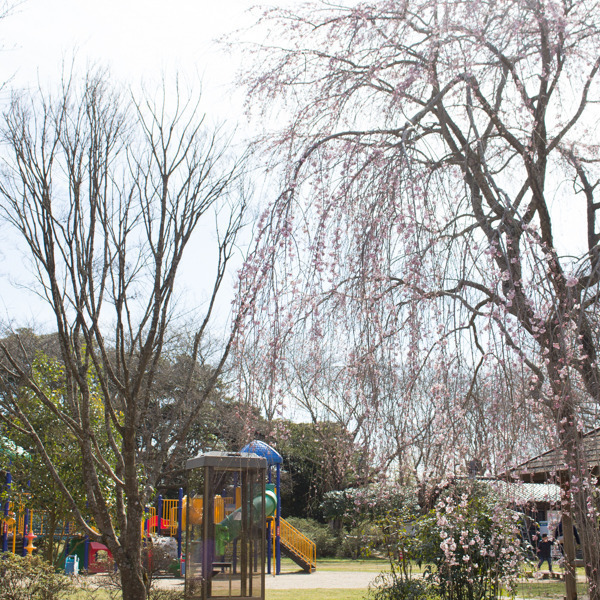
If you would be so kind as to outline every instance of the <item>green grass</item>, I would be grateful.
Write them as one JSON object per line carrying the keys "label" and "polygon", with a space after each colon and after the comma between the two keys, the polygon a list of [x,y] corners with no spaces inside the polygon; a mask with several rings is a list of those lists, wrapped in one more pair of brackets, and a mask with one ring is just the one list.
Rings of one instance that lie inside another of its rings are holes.
{"label": "green grass", "polygon": [[330,589],[314,588],[316,589],[298,590],[266,590],[266,600],[364,600],[367,591],[363,589]]}
{"label": "green grass", "polygon": [[[364,600],[367,594],[367,589],[334,589],[312,588],[313,589],[266,590],[266,600]],[[565,585],[563,580],[549,580],[522,581],[518,584],[516,596],[516,600],[562,600],[565,592]],[[318,571],[359,571],[377,573],[389,570],[389,565],[387,561],[375,559],[354,560],[348,559],[318,559],[317,564]],[[587,591],[587,585],[582,582],[584,570],[578,568],[578,594],[581,598]],[[290,560],[283,558],[282,563],[282,572],[298,572],[298,566]],[[111,596],[99,589],[92,598],[96,600],[111,600]],[[91,600],[89,595],[83,592],[72,596],[69,600]],[[420,571],[413,565],[413,575]],[[531,571],[531,566],[526,569]]]}
{"label": "green grass", "polygon": [[[565,595],[565,585],[564,581],[552,580],[543,580],[534,582],[520,582],[517,588],[516,599],[539,599],[541,598],[545,600],[562,599]],[[587,592],[587,585],[578,581],[577,586],[578,597],[583,597]]]}
{"label": "green grass", "polygon": [[[317,559],[317,571],[350,571],[379,572],[389,570],[389,564],[386,560],[374,559],[355,560],[349,559],[331,559]],[[285,562],[282,559],[282,569]],[[290,560],[290,564],[294,564]]]}
{"label": "green grass", "polygon": [[80,590],[82,591],[77,591],[68,597],[68,600],[113,600],[114,595],[110,595],[107,591],[103,590],[95,590],[92,596],[89,591]]}

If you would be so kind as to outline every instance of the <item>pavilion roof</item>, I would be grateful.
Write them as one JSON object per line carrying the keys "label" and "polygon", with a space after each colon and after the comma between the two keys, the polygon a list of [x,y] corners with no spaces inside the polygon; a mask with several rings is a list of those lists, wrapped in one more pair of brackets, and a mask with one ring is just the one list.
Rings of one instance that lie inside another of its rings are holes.
{"label": "pavilion roof", "polygon": [[561,495],[561,491],[559,485],[548,483],[534,483],[512,482],[499,480],[490,482],[490,486],[496,490],[504,498],[513,504],[519,506],[523,506],[529,504],[541,505],[547,503],[551,505],[560,503]]}
{"label": "pavilion roof", "polygon": [[[508,474],[512,477],[519,477],[522,481],[535,482],[544,482],[557,477],[566,470],[564,451],[559,447],[555,447],[543,453],[524,462],[510,470]],[[588,467],[593,474],[598,474],[600,470],[600,426],[583,435],[583,445],[585,457]]]}

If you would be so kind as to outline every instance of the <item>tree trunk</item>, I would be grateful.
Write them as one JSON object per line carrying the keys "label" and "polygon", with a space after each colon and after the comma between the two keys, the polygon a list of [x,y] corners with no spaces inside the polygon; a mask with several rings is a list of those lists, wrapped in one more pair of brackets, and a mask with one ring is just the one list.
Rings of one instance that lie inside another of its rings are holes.
{"label": "tree trunk", "polygon": [[122,594],[123,600],[145,600],[148,593],[148,581],[141,558],[142,543],[141,528],[141,520],[137,520],[137,526],[128,525],[126,534],[123,541],[123,548],[120,554],[121,564],[118,564],[120,570]]}
{"label": "tree trunk", "polygon": [[44,558],[47,563],[54,565],[54,533],[56,528],[56,524],[57,520],[55,511],[51,509],[48,514],[48,522],[47,526],[48,532],[48,543],[44,550]]}
{"label": "tree trunk", "polygon": [[145,582],[144,573],[140,563],[134,563],[127,561],[120,566],[121,582],[122,596],[123,600],[145,600],[147,597],[147,590]]}
{"label": "tree trunk", "polygon": [[143,510],[135,489],[127,505],[126,525],[118,540],[104,537],[102,540],[113,554],[114,560],[119,570],[122,594],[123,600],[146,600],[148,593],[149,581],[142,560],[142,518]]}
{"label": "tree trunk", "polygon": [[[573,416],[569,415],[559,434],[566,458],[566,482],[567,503],[571,503],[572,510],[581,540],[587,579],[589,587],[589,600],[600,600],[600,530],[593,510],[588,507],[592,486],[586,486],[590,478],[590,474],[586,461],[584,443],[581,435],[574,423]],[[567,530],[572,537],[572,527],[567,528],[568,523],[563,519],[563,534],[566,538]],[[566,599],[574,600],[576,594]]]}
{"label": "tree trunk", "polygon": [[596,518],[589,514],[588,505],[588,493],[580,485],[578,491],[573,493],[573,504],[576,522],[580,536],[583,550],[583,556],[589,589],[589,600],[600,600],[600,533]]}
{"label": "tree trunk", "polygon": [[573,521],[572,517],[570,495],[568,482],[566,482],[563,487],[566,492],[562,507],[562,517],[563,547],[565,563],[565,576],[566,600],[577,600],[575,557],[575,548],[573,530]]}

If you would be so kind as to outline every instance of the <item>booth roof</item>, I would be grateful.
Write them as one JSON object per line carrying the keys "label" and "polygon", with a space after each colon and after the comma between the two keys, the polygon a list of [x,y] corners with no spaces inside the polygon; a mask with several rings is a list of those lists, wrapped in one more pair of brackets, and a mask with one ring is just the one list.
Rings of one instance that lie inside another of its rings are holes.
{"label": "booth roof", "polygon": [[241,451],[244,452],[250,452],[262,457],[266,458],[269,466],[277,464],[282,464],[283,460],[281,455],[273,448],[264,442],[259,440],[255,440],[246,445]]}
{"label": "booth roof", "polygon": [[92,551],[109,551],[109,550],[107,546],[99,542],[90,541],[89,544],[89,549]]}
{"label": "booth roof", "polygon": [[212,451],[187,460],[186,463],[186,470],[196,469],[202,467],[211,467],[224,470],[253,469],[261,469],[266,470],[268,466],[267,461],[264,457],[248,452],[222,452]]}

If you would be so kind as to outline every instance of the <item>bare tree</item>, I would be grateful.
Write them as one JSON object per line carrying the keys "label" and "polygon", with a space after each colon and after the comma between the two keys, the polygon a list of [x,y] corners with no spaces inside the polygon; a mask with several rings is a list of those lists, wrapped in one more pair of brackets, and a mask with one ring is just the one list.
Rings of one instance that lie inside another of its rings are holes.
{"label": "bare tree", "polygon": [[[45,394],[26,367],[25,346],[2,344],[2,378],[8,384],[0,396],[1,418],[10,425],[14,417],[36,444],[37,450],[70,504],[82,531],[108,545],[120,570],[124,599],[142,600],[147,596],[140,531],[145,506],[163,469],[177,453],[203,404],[217,382],[231,347],[227,337],[198,393],[196,375],[218,296],[243,223],[246,204],[241,184],[242,160],[231,160],[227,138],[205,125],[196,98],[186,99],[180,89],[160,88],[156,100],[131,101],[109,87],[107,74],[90,74],[82,83],[68,79],[59,97],[16,95],[6,113],[2,129],[5,147],[0,193],[3,218],[15,228],[31,262],[37,282],[34,290],[46,300],[55,315],[60,358],[64,365],[63,393],[58,400]],[[177,318],[176,276],[194,233],[205,220],[216,225],[215,265],[204,255],[198,256],[198,266],[214,274],[207,301],[188,350],[188,373],[177,394],[161,397],[160,360],[169,344],[169,327]],[[31,390],[77,440],[90,513],[99,532],[94,531],[55,468],[40,435],[24,412],[19,387]],[[169,426],[153,427],[157,403],[163,405],[160,418],[169,420]],[[110,490],[101,484],[108,476]]]}
{"label": "bare tree", "polygon": [[[491,362],[517,374],[526,385],[523,396],[536,415],[551,415],[540,427],[547,447],[558,442],[566,458],[565,515],[573,507],[581,530],[592,599],[600,598],[600,541],[597,496],[583,451],[582,438],[590,414],[596,415],[600,397],[598,296],[600,292],[598,209],[598,119],[600,52],[600,7],[596,1],[514,0],[499,3],[445,0],[378,1],[343,8],[324,1],[305,9],[269,13],[285,46],[260,49],[261,74],[248,77],[247,86],[263,108],[265,99],[283,97],[296,109],[288,127],[270,146],[283,155],[284,188],[262,220],[260,247],[246,267],[249,284],[263,293],[262,312],[277,320],[245,328],[246,343],[264,344],[263,354],[274,368],[286,363],[287,340],[300,330],[317,361],[319,345],[334,343],[339,359],[361,378],[370,364],[371,390],[381,389],[390,372],[404,373],[395,384],[398,413],[416,414],[431,425],[448,469],[464,457],[470,441],[453,435],[477,393],[477,378]],[[410,391],[422,381],[427,367],[431,408],[420,406]],[[474,385],[454,385],[469,372]],[[363,401],[377,408],[377,396],[370,394]]]}

